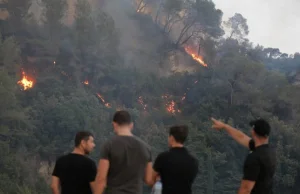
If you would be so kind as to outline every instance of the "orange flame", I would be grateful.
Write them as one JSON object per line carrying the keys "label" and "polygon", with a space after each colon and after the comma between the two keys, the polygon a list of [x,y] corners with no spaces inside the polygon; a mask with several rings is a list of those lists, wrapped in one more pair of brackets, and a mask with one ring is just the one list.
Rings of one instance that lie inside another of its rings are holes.
{"label": "orange flame", "polygon": [[88,85],[89,85],[89,81],[87,80],[86,79],[83,83],[83,84]]}
{"label": "orange flame", "polygon": [[175,108],[175,102],[172,100],[171,102],[167,104],[167,111],[174,114],[176,112],[174,106]]}
{"label": "orange flame", "polygon": [[33,84],[33,80],[28,77],[24,71],[22,71],[22,79],[16,83],[18,84],[22,86],[23,86],[24,90],[26,90],[32,88],[34,83]]}
{"label": "orange flame", "polygon": [[202,65],[202,66],[207,67],[207,65],[204,61],[202,56],[199,55],[190,48],[188,47],[186,47],[184,48],[187,53],[191,56],[192,56],[192,58]]}
{"label": "orange flame", "polygon": [[101,94],[99,93],[97,93],[97,95],[101,100],[107,108],[111,108],[111,107],[110,103],[105,102],[105,101]]}
{"label": "orange flame", "polygon": [[139,104],[141,104],[142,105],[144,110],[146,110],[147,106],[148,105],[144,103],[142,96],[140,96],[138,100]]}
{"label": "orange flame", "polygon": [[[170,100],[172,101],[168,101],[166,104],[166,110],[170,113],[175,114],[176,112],[180,113],[181,112],[180,110],[175,108],[175,104],[174,100]],[[167,99],[170,97],[167,95],[163,95],[162,97],[163,99]]]}
{"label": "orange flame", "polygon": [[181,99],[183,102],[186,98],[186,93],[184,93],[184,95]]}

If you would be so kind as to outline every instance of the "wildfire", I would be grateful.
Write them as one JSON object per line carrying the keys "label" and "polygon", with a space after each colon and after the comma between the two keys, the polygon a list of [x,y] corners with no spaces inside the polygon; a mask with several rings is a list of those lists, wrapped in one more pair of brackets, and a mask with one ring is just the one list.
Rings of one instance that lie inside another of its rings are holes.
{"label": "wildfire", "polygon": [[101,100],[107,108],[111,108],[111,107],[110,103],[107,103],[104,99],[100,93],[97,93],[97,95]]}
{"label": "wildfire", "polygon": [[[175,104],[174,100],[170,100],[172,101],[167,101],[166,105],[165,103],[166,107],[166,110],[170,113],[175,114],[176,112],[180,113],[181,112],[180,110],[175,108]],[[163,95],[162,97],[163,99],[167,99],[170,97],[167,95]]]}
{"label": "wildfire", "polygon": [[142,105],[144,110],[146,110],[147,106],[148,105],[144,103],[142,96],[141,95],[138,99],[139,104],[141,104]]}
{"label": "wildfire", "polygon": [[207,65],[204,61],[202,56],[199,55],[190,48],[188,47],[186,47],[184,48],[187,53],[191,56],[192,56],[192,58],[202,65],[202,66],[207,67]]}
{"label": "wildfire", "polygon": [[186,93],[184,93],[184,95],[181,99],[183,102],[186,98]]}
{"label": "wildfire", "polygon": [[174,114],[176,112],[175,109],[175,102],[172,100],[170,103],[166,104],[167,108],[167,111]]}
{"label": "wildfire", "polygon": [[89,81],[87,80],[86,79],[83,83],[83,84],[88,85],[89,85]]}
{"label": "wildfire", "polygon": [[28,77],[24,71],[22,71],[22,79],[16,83],[18,84],[22,86],[23,86],[24,90],[25,90],[29,89],[33,87],[33,80]]}

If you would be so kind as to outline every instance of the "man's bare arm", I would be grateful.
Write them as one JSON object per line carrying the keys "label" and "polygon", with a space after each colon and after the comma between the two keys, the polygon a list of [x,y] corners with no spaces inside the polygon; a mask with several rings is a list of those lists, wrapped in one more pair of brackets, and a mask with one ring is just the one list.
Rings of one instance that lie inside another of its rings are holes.
{"label": "man's bare arm", "polygon": [[95,193],[96,189],[96,181],[92,182],[90,182],[90,187],[92,191],[92,193]]}
{"label": "man's bare arm", "polygon": [[55,176],[52,176],[52,180],[51,184],[52,194],[60,194],[60,185],[59,187],[60,182],[59,178]]}
{"label": "man's bare arm", "polygon": [[145,169],[144,181],[148,186],[152,186],[155,182],[153,179],[152,172],[152,162],[148,162]]}
{"label": "man's bare arm", "polygon": [[236,141],[240,144],[244,146],[245,147],[249,148],[249,143],[251,139],[250,137],[245,134],[241,131],[229,125],[217,120],[213,118],[212,119],[213,125],[212,127],[216,129],[223,129]]}
{"label": "man's bare arm", "polygon": [[107,176],[109,168],[110,165],[109,160],[105,159],[100,159],[98,167],[98,170],[95,183],[94,190],[94,194],[103,194],[105,188],[107,183]]}
{"label": "man's bare arm", "polygon": [[153,169],[152,172],[152,176],[153,186],[155,183],[156,182],[160,180],[160,174]]}
{"label": "man's bare arm", "polygon": [[253,189],[254,185],[255,185],[255,181],[243,180],[242,180],[240,188],[238,192],[238,194],[250,194],[252,189]]}
{"label": "man's bare arm", "polygon": [[224,128],[230,136],[240,144],[243,145],[243,146],[248,148],[249,146],[249,142],[251,139],[250,137],[245,134],[241,131],[232,127],[231,126],[226,124],[224,127]]}

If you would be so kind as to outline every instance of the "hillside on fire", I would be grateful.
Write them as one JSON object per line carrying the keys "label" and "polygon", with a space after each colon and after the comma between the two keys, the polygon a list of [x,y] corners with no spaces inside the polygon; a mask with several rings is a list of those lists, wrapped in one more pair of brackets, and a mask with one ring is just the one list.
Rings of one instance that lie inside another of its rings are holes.
{"label": "hillside on fire", "polygon": [[[289,54],[280,52],[279,48],[266,48],[252,43],[247,37],[252,28],[247,23],[247,18],[237,12],[227,21],[222,20],[223,12],[210,0],[32,0],[0,0],[0,154],[0,194],[50,194],[49,182],[55,161],[58,157],[72,150],[75,133],[80,130],[89,130],[95,134],[96,146],[90,157],[98,162],[100,145],[112,135],[111,118],[116,110],[126,109],[132,114],[134,121],[134,133],[152,146],[153,158],[159,153],[168,149],[167,144],[168,128],[174,124],[185,124],[189,126],[190,135],[186,145],[199,159],[199,173],[193,186],[193,194],[229,194],[236,193],[242,176],[242,165],[247,151],[234,142],[228,135],[211,129],[210,117],[220,118],[250,135],[248,124],[250,120],[260,117],[267,119],[272,126],[271,144],[276,147],[278,164],[275,177],[274,190],[276,194],[296,194],[300,193],[300,95],[300,53]],[[145,194],[149,194],[151,189],[145,186]]]}

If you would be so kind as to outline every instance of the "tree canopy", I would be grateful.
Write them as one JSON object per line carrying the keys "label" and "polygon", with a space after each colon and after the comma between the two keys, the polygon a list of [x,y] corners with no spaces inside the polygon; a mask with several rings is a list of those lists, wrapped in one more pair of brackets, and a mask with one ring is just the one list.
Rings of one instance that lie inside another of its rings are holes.
{"label": "tree canopy", "polygon": [[[186,147],[199,158],[200,170],[192,190],[197,194],[228,193],[235,193],[240,183],[244,158],[247,152],[222,132],[211,130],[210,116],[219,118],[249,134],[248,121],[260,117],[267,119],[272,125],[271,143],[277,150],[278,166],[276,172],[274,193],[287,194],[300,192],[300,135],[297,131],[300,124],[299,81],[300,54],[281,53],[278,48],[265,48],[259,45],[253,45],[247,38],[249,31],[246,18],[237,13],[222,25],[222,11],[216,8],[212,0],[133,0],[135,7],[124,11],[137,29],[119,28],[124,18],[106,10],[107,6],[93,7],[88,1],[78,0],[72,8],[66,0],[42,0],[33,12],[29,12],[33,2],[29,1],[10,0],[2,6],[9,12],[9,17],[0,21],[0,154],[0,193],[23,194],[49,194],[49,180],[56,158],[72,150],[74,134],[80,130],[89,130],[95,134],[97,147],[91,156],[96,161],[99,157],[99,146],[112,135],[111,116],[116,110],[125,109],[131,112],[135,124],[134,133],[152,146],[154,159],[158,153],[167,149],[167,128],[175,124],[188,124],[190,133]],[[120,48],[126,42],[125,35],[139,29],[140,35],[132,44],[139,44],[141,49],[136,52],[142,66],[127,66],[123,65],[133,63]],[[166,70],[167,64],[172,65],[177,62],[182,64],[181,71]],[[64,22],[73,8],[73,23]],[[145,71],[144,66],[157,69],[157,71]],[[229,28],[229,37],[224,35]],[[149,193],[149,189],[145,188],[145,193]]]}

